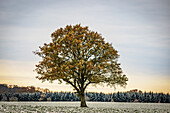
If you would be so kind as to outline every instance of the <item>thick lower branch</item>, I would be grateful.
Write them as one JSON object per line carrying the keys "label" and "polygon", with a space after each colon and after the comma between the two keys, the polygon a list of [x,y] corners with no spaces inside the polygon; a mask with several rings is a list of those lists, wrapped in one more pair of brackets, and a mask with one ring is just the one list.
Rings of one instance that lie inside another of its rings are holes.
{"label": "thick lower branch", "polygon": [[84,92],[87,87],[91,82],[89,81],[85,86],[85,87],[83,88]]}
{"label": "thick lower branch", "polygon": [[76,90],[78,91],[76,92],[80,92],[80,90],[71,82],[67,80],[66,82],[73,86],[75,89]]}

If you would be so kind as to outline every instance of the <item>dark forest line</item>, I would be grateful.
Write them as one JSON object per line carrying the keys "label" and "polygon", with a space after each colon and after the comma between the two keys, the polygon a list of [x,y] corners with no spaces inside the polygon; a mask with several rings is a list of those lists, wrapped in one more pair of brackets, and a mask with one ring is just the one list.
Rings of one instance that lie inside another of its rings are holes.
{"label": "dark forest line", "polygon": [[[33,86],[24,87],[20,87],[16,85],[12,85],[0,84],[0,101],[80,101],[80,98],[75,95],[77,94],[70,92],[52,92],[48,89],[37,88]],[[87,92],[85,93],[86,97],[86,101],[90,101],[109,102],[135,102],[154,103],[170,103],[170,96],[169,94],[148,92],[143,92],[139,90],[139,91],[137,89],[125,92],[110,93],[110,94],[91,92]]]}

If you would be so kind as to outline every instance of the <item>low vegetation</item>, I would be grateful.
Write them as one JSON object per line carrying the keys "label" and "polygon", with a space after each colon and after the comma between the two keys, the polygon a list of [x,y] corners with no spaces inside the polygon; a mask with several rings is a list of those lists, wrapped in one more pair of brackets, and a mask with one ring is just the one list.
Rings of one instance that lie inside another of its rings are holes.
{"label": "low vegetation", "polygon": [[12,112],[31,113],[35,113],[39,112],[44,113],[82,113],[124,113],[128,112],[133,113],[169,113],[170,111],[170,104],[152,103],[123,103],[105,102],[87,102],[87,105],[90,107],[84,108],[79,107],[79,102],[28,102],[11,102],[9,103],[5,102],[1,102],[0,105],[0,111],[1,113]]}

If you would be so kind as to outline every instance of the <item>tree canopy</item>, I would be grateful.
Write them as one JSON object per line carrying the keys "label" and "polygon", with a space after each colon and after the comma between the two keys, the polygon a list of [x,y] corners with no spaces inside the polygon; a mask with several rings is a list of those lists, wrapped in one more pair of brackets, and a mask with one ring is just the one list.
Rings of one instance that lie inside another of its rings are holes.
{"label": "tree canopy", "polygon": [[122,70],[120,67],[120,63],[118,63],[118,57],[119,59],[118,51],[113,48],[112,44],[106,43],[100,34],[96,32],[89,30],[87,26],[83,28],[80,24],[72,26],[73,25],[68,25],[64,28],[61,28],[51,34],[52,42],[48,44],[45,43],[43,47],[38,47],[41,49],[34,52],[34,53],[40,56],[42,59],[36,67],[35,71],[36,70],[39,75],[37,78],[44,81],[46,80],[51,82],[56,79],[62,83],[63,81],[70,85],[74,88],[81,99],[81,106],[84,107],[86,106],[85,100],[83,100],[84,96],[84,92],[89,84],[95,84],[111,86],[111,87],[116,85],[125,86],[128,80],[125,74],[124,76]]}

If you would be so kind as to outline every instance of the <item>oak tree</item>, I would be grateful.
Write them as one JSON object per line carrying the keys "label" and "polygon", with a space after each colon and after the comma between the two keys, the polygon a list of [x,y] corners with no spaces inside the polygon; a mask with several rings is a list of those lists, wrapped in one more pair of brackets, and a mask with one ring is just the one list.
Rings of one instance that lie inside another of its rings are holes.
{"label": "oak tree", "polygon": [[39,55],[42,59],[36,67],[36,71],[38,74],[37,79],[44,81],[46,80],[51,82],[57,79],[61,84],[63,81],[72,86],[81,100],[81,107],[87,107],[85,99],[85,95],[84,93],[86,88],[91,84],[99,85],[116,86],[114,85],[126,86],[128,80],[125,74],[124,76],[120,67],[120,63],[118,63],[118,57],[119,59],[118,51],[113,48],[112,44],[105,42],[101,35],[88,29],[88,27],[83,27],[79,24],[74,26],[68,25],[64,28],[60,28],[51,34],[52,42],[47,44],[45,42],[43,46],[38,48],[41,48],[33,53]]}

